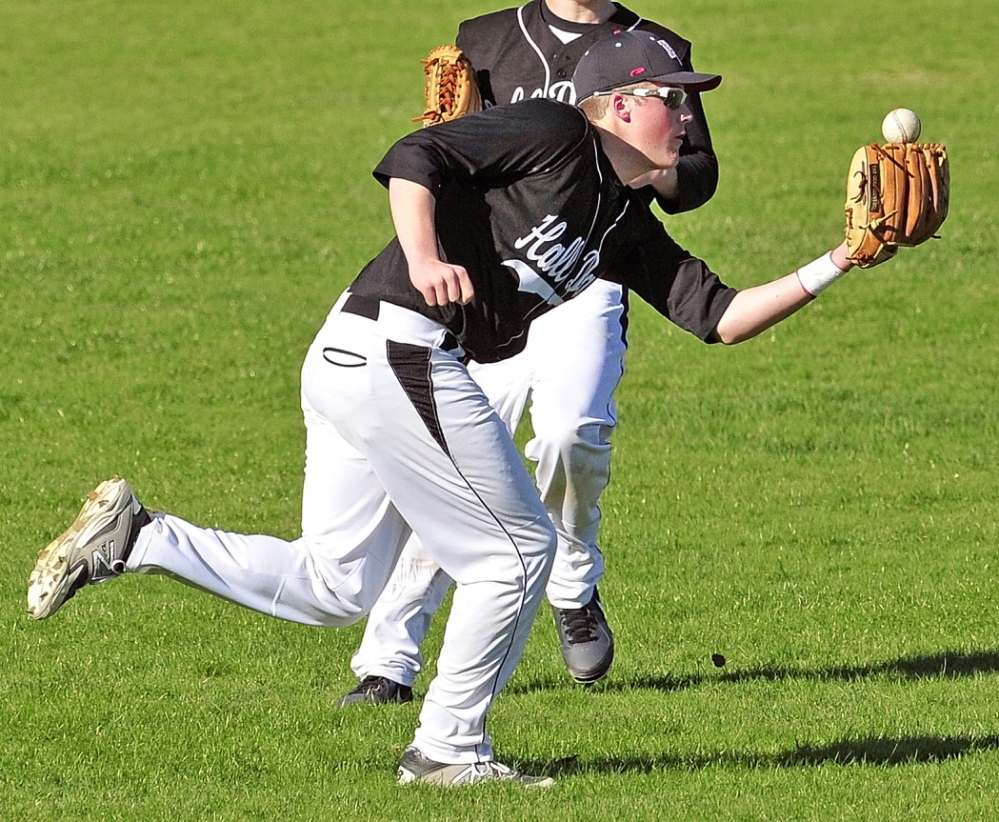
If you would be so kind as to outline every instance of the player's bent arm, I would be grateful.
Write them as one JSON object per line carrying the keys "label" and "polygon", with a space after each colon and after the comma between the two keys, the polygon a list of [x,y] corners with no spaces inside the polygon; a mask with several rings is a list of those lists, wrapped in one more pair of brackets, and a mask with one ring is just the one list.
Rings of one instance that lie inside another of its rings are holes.
{"label": "player's bent arm", "polygon": [[700,207],[710,200],[717,190],[719,178],[718,160],[712,151],[703,150],[688,154],[682,154],[677,169],[676,195],[672,198],[660,195],[658,199],[659,204],[667,214],[675,214],[690,211]]}
{"label": "player's bent arm", "polygon": [[843,243],[827,255],[795,272],[768,283],[740,291],[732,300],[716,327],[715,335],[721,343],[731,345],[750,339],[795,313],[814,299],[818,293],[853,267],[846,257],[846,247]]}
{"label": "player's bent arm", "polygon": [[392,177],[389,182],[389,197],[391,214],[399,242],[407,261],[411,282],[430,306],[442,306],[452,302],[466,304],[475,296],[466,270],[461,266],[449,264],[440,260],[437,245],[435,217],[435,199],[429,188],[404,178]]}

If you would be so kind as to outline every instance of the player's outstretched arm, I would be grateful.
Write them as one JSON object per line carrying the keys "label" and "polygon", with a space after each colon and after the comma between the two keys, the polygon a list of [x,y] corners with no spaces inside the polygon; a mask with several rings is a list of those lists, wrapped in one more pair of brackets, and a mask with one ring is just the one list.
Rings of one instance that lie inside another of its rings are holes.
{"label": "player's outstretched arm", "polygon": [[467,304],[475,295],[465,267],[446,263],[440,260],[437,247],[435,216],[435,199],[431,191],[422,185],[402,178],[393,177],[389,182],[389,196],[391,213],[397,236],[408,264],[410,280],[429,306],[443,306],[453,302]]}
{"label": "player's outstretched arm", "polygon": [[740,291],[732,301],[716,327],[716,336],[723,344],[734,344],[750,339],[795,313],[811,301],[825,288],[852,268],[853,264],[847,260],[848,251],[844,242],[828,254],[790,274],[768,283]]}

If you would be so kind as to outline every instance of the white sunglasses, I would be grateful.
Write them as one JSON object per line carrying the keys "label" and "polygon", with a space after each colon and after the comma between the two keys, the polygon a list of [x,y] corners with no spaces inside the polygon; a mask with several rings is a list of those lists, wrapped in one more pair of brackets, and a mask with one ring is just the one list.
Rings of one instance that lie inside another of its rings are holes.
{"label": "white sunglasses", "polygon": [[616,93],[627,96],[633,96],[642,98],[655,97],[661,99],[667,109],[676,110],[683,106],[687,99],[687,94],[683,89],[672,87],[661,87],[657,88],[639,88],[628,90],[613,90],[593,92],[592,97],[608,96]]}

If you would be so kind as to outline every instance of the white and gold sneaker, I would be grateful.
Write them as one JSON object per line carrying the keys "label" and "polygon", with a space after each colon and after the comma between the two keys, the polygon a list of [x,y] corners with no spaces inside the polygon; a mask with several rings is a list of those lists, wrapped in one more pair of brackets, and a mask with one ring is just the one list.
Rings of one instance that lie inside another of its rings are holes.
{"label": "white and gold sneaker", "polygon": [[404,785],[414,783],[429,784],[447,787],[454,787],[496,781],[510,781],[529,787],[544,788],[555,784],[551,777],[530,776],[514,770],[494,760],[473,763],[453,764],[440,763],[426,758],[416,747],[410,746],[406,750],[399,766],[398,773],[399,783]]}
{"label": "white and gold sneaker", "polygon": [[123,478],[116,477],[102,483],[91,493],[73,524],[41,552],[29,579],[27,599],[29,617],[41,620],[52,615],[83,586],[107,581],[124,573],[126,560],[141,527],[150,522],[150,516],[134,495],[130,486]]}

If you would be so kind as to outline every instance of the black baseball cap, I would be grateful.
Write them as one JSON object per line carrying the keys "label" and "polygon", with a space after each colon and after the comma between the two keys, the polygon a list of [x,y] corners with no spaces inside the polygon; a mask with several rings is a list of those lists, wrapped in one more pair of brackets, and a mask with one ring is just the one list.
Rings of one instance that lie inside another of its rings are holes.
{"label": "black baseball cap", "polygon": [[723,78],[719,75],[686,71],[669,43],[649,32],[635,30],[616,33],[599,40],[590,47],[579,60],[573,76],[577,103],[596,93],[644,81],[661,82],[693,92],[707,91],[716,88]]}

